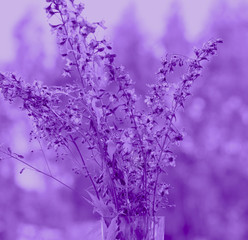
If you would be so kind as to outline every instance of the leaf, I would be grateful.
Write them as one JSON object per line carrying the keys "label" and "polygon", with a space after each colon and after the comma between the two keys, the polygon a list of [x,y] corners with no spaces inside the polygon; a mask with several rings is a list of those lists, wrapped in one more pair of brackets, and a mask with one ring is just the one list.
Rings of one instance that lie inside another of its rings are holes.
{"label": "leaf", "polygon": [[48,19],[49,18],[51,17],[55,14],[60,12],[54,11],[50,10],[52,11],[46,11],[48,15]]}
{"label": "leaf", "polygon": [[113,218],[106,232],[107,232],[106,240],[112,240],[116,239],[116,237],[119,231],[118,230],[118,226],[117,222],[118,216],[114,217],[116,218]]}
{"label": "leaf", "polygon": [[113,158],[113,156],[116,150],[116,144],[111,140],[109,140],[105,143],[107,143],[107,148],[108,156],[109,154],[111,161]]}
{"label": "leaf", "polygon": [[14,153],[16,156],[22,159],[24,159],[24,156],[19,154]]}
{"label": "leaf", "polygon": [[9,146],[8,148],[7,148],[9,153],[12,154],[12,152]]}
{"label": "leaf", "polygon": [[105,48],[103,46],[102,48],[98,48],[98,52],[100,52],[104,51]]}
{"label": "leaf", "polygon": [[5,78],[5,76],[4,75],[0,73],[0,80],[6,79]]}
{"label": "leaf", "polygon": [[52,25],[54,24],[49,24],[52,28],[56,28],[62,25],[63,24]]}
{"label": "leaf", "polygon": [[64,40],[63,38],[61,42],[59,42],[59,45],[64,45],[66,43],[67,39],[68,38],[64,38]]}
{"label": "leaf", "polygon": [[98,199],[97,196],[93,195],[93,194],[86,190],[86,191],[89,195],[91,199],[91,201],[89,201],[89,200],[85,198],[85,200],[91,204],[94,208],[94,212],[96,212],[100,214],[102,216],[109,216],[107,217],[113,216],[113,211],[111,211],[109,207],[104,203],[102,198]]}
{"label": "leaf", "polygon": [[106,23],[103,21],[95,23],[98,24],[102,29],[106,30],[107,28],[104,24]]}
{"label": "leaf", "polygon": [[218,43],[223,43],[223,40],[219,38],[215,41]]}

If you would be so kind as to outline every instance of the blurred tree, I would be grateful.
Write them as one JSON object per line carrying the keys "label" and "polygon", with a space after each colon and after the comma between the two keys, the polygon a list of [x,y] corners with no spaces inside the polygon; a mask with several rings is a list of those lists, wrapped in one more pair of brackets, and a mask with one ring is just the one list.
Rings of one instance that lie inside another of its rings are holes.
{"label": "blurred tree", "polygon": [[136,16],[136,12],[135,5],[131,3],[127,9],[125,10],[120,22],[114,31],[113,44],[114,50],[117,54],[117,60],[118,64],[123,65],[132,78],[136,83],[136,89],[139,94],[143,94],[146,89],[146,84],[151,83],[154,79],[155,75],[154,75],[157,70],[159,65],[159,61],[155,57],[151,50],[146,48],[145,36],[141,33],[141,29],[140,25]]}
{"label": "blurred tree", "polygon": [[187,56],[192,51],[192,47],[190,43],[186,40],[185,33],[185,28],[184,23],[182,17],[182,11],[180,7],[180,3],[176,0],[171,6],[170,17],[169,15],[168,19],[164,33],[161,40],[162,45],[165,49],[167,53],[177,54],[181,54]]}
{"label": "blurred tree", "polygon": [[[243,17],[248,8],[246,3],[235,9],[231,8],[226,2],[221,1],[215,6],[207,27],[198,42],[203,42],[206,38],[219,37],[225,41],[218,54],[218,58],[212,61],[204,72],[204,78],[197,83],[193,93],[194,97],[186,105],[186,111],[182,113],[180,124],[187,130],[188,135],[182,145],[183,151],[178,151],[178,163],[176,168],[169,170],[169,177],[174,188],[172,201],[177,205],[175,209],[168,209],[167,214],[168,218],[167,233],[173,239],[224,239],[228,240],[237,239],[243,240],[247,239],[247,215],[248,209],[247,198],[248,192],[245,186],[248,184],[247,169],[248,134],[247,130],[248,119],[247,74],[248,49],[247,20]],[[180,42],[180,37],[176,42]]]}

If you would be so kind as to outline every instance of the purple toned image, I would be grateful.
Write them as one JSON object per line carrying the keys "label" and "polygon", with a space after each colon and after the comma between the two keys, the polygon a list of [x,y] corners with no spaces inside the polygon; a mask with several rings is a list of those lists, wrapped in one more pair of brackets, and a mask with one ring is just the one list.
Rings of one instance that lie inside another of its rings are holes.
{"label": "purple toned image", "polygon": [[0,2],[0,138],[0,240],[188,240],[248,240],[248,234],[248,139],[248,84],[247,79],[248,43],[248,2],[244,0],[187,0],[150,1],[132,0],[62,0],[24,1],[12,0]]}

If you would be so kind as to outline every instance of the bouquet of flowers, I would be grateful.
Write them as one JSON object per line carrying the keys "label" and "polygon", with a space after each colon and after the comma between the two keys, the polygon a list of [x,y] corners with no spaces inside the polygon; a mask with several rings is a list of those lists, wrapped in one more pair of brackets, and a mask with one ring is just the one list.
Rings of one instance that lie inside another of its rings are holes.
{"label": "bouquet of flowers", "polygon": [[[73,0],[47,0],[47,5],[45,9],[49,18],[54,23],[50,25],[55,34],[62,58],[66,61],[63,71],[63,76],[71,77],[71,83],[64,86],[48,86],[36,81],[32,85],[25,82],[12,73],[0,73],[0,89],[5,99],[11,102],[18,98],[22,103],[22,109],[26,111],[34,124],[34,129],[31,133],[31,137],[46,140],[48,148],[58,149],[63,148],[76,151],[81,163],[81,168],[77,170],[89,178],[92,185],[92,191],[88,191],[90,198],[89,202],[93,205],[94,211],[100,214],[104,219],[105,239],[159,239],[156,227],[156,215],[159,209],[168,206],[167,196],[170,186],[164,182],[163,178],[167,167],[175,165],[175,155],[171,146],[183,140],[183,135],[175,124],[177,112],[180,108],[184,108],[185,101],[190,94],[191,85],[202,75],[202,63],[209,60],[211,56],[216,54],[217,46],[222,40],[211,40],[204,44],[202,48],[193,50],[195,54],[193,58],[177,55],[166,55],[158,72],[154,84],[149,85],[147,96],[137,96],[135,92],[134,83],[123,67],[115,64],[115,55],[112,51],[111,44],[103,38],[98,37],[98,32],[106,29],[102,22],[88,22],[84,16],[84,5]],[[184,73],[177,82],[170,82],[170,74],[181,67]],[[9,152],[8,154],[24,163],[23,156]],[[46,175],[56,179],[50,173]]]}

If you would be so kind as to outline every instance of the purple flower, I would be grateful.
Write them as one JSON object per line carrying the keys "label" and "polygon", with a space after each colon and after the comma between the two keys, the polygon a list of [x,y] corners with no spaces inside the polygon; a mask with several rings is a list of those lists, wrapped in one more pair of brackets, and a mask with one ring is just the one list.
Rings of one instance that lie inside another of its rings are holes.
{"label": "purple flower", "polygon": [[[57,38],[62,57],[66,60],[63,76],[71,76],[72,72],[77,74],[74,83],[61,87],[54,86],[48,87],[36,81],[32,86],[12,74],[0,74],[0,89],[5,99],[11,102],[16,99],[20,100],[23,104],[22,108],[27,112],[34,124],[34,129],[31,133],[31,137],[44,139],[48,143],[47,147],[57,149],[62,146],[70,150],[75,149],[81,162],[82,169],[72,169],[77,174],[83,173],[90,179],[96,195],[89,194],[95,209],[99,214],[108,213],[115,217],[119,214],[133,215],[147,215],[154,216],[160,207],[164,206],[167,199],[169,186],[165,183],[160,182],[160,177],[168,166],[175,166],[175,156],[170,146],[183,140],[183,135],[175,125],[178,109],[183,108],[187,97],[191,95],[191,88],[196,79],[202,74],[203,62],[209,60],[212,55],[216,54],[217,46],[222,40],[210,40],[199,49],[195,49],[195,55],[193,59],[176,55],[167,55],[162,61],[162,65],[157,74],[157,81],[153,84],[148,86],[148,94],[144,97],[137,97],[133,81],[123,68],[115,64],[116,55],[112,51],[112,46],[104,39],[99,39],[94,35],[99,27],[104,28],[102,22],[90,23],[84,17],[84,5],[76,3],[72,0],[49,0],[46,9],[49,18],[59,17],[60,23],[51,27]],[[176,84],[169,81],[171,73],[184,66],[187,70]],[[95,169],[94,173],[88,169],[93,162]],[[146,106],[142,107],[144,101]]]}

